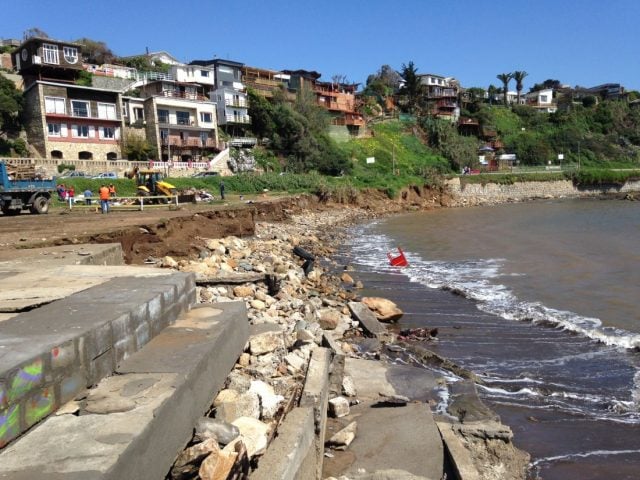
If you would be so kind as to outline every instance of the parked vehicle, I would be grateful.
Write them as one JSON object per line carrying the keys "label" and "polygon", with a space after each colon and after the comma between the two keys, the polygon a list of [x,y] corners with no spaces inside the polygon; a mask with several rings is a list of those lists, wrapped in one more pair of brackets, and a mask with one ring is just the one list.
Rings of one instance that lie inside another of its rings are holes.
{"label": "parked vehicle", "polygon": [[193,178],[199,178],[208,177],[219,176],[219,172],[209,171],[202,171],[204,172],[199,172],[195,174],[192,175]]}
{"label": "parked vehicle", "polygon": [[88,179],[89,175],[86,173],[81,171],[67,170],[58,177],[59,178],[68,178],[87,177]]}
{"label": "parked vehicle", "polygon": [[52,193],[56,191],[56,183],[55,178],[45,179],[37,175],[33,166],[12,166],[0,161],[0,208],[4,215],[19,215],[23,210],[28,209],[35,214],[47,214],[51,201]]}
{"label": "parked vehicle", "polygon": [[118,177],[117,173],[115,172],[104,172],[99,174],[92,177],[90,178],[97,179],[117,179]]}

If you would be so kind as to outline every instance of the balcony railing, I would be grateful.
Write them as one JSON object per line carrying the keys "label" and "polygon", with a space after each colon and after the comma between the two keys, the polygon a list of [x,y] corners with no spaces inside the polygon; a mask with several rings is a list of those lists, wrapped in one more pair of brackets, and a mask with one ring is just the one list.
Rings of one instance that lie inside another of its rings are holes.
{"label": "balcony railing", "polygon": [[227,123],[248,124],[252,123],[251,122],[250,118],[247,114],[247,116],[243,116],[225,115],[225,119]]}
{"label": "balcony railing", "polygon": [[232,146],[240,147],[247,146],[255,146],[257,143],[257,138],[253,137],[234,137],[229,141],[229,145]]}
{"label": "balcony railing", "polygon": [[216,148],[222,150],[223,145],[217,142],[213,139],[208,139],[204,140],[200,138],[192,137],[194,138],[179,139],[181,138],[171,138],[168,142],[166,138],[161,140],[162,147],[166,147],[169,145],[172,147],[181,147],[204,148]]}
{"label": "balcony railing", "polygon": [[170,90],[164,90],[158,95],[165,97],[172,98],[176,98],[189,100],[200,101],[209,101],[209,98],[203,95],[199,94],[195,92],[185,92]]}
{"label": "balcony railing", "polygon": [[233,100],[225,99],[225,106],[228,106],[242,108],[248,108],[248,103],[247,101],[243,99],[239,100]]}

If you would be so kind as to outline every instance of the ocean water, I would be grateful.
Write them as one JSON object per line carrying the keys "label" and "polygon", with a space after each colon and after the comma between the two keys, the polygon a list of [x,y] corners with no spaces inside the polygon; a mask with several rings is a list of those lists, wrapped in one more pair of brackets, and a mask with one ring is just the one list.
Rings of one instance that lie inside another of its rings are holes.
{"label": "ocean water", "polygon": [[[365,294],[378,294],[395,300],[405,312],[400,327],[426,326],[439,329],[438,341],[426,346],[476,372],[485,384],[477,386],[481,395],[514,431],[514,443],[532,454],[531,478],[558,479],[640,479],[640,202],[613,200],[560,200],[471,208],[447,209],[396,216],[356,227],[344,251],[366,286]],[[411,264],[401,270],[388,265],[387,253],[401,246]]]}

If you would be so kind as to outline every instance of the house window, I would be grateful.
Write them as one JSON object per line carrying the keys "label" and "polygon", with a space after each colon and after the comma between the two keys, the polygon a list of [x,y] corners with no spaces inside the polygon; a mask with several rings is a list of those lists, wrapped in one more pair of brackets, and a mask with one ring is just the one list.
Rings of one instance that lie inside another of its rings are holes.
{"label": "house window", "polygon": [[209,77],[209,73],[211,72],[205,70],[201,70],[200,73],[201,77]]}
{"label": "house window", "polygon": [[65,59],[69,64],[73,64],[77,63],[78,59],[78,52],[77,48],[73,47],[63,47],[63,54]]}
{"label": "house window", "polygon": [[169,112],[168,110],[158,109],[158,122],[161,123],[169,123]]}
{"label": "house window", "polygon": [[43,59],[43,63],[54,64],[59,64],[59,58],[58,49],[57,45],[43,43],[42,47]]}
{"label": "house window", "polygon": [[107,103],[98,103],[98,117],[102,119],[113,119],[111,120],[117,119],[116,112],[116,105]]}
{"label": "house window", "polygon": [[121,109],[123,117],[128,117],[128,111],[127,106],[124,102],[121,106]]}
{"label": "house window", "polygon": [[99,134],[101,139],[115,139],[115,129],[112,127],[100,127]]}
{"label": "house window", "polygon": [[61,125],[58,123],[48,123],[48,136],[60,137],[61,135]]}
{"label": "house window", "polygon": [[140,120],[140,121],[144,120],[144,109],[141,107],[134,107],[133,110],[134,116],[134,120],[136,121]]}
{"label": "house window", "polygon": [[540,103],[547,103],[548,101],[548,96],[546,95],[540,95]]}
{"label": "house window", "polygon": [[73,116],[78,117],[89,117],[89,102],[85,101],[72,100],[71,102],[73,114]]}
{"label": "house window", "polygon": [[189,112],[177,111],[176,112],[177,124],[180,125],[189,125],[190,123],[189,117]]}
{"label": "house window", "polygon": [[201,122],[206,123],[211,123],[212,121],[212,114],[209,112],[200,112],[200,118]]}
{"label": "house window", "polygon": [[72,136],[76,138],[89,138],[90,136],[90,132],[93,128],[86,125],[73,125],[72,128]]}
{"label": "house window", "polygon": [[46,113],[51,114],[65,114],[65,98],[55,97],[45,97],[45,107]]}

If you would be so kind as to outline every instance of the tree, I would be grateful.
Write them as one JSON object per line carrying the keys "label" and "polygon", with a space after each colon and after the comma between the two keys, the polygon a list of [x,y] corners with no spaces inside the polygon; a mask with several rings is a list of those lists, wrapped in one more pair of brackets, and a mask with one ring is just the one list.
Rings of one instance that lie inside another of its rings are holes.
{"label": "tree", "polygon": [[134,133],[129,133],[125,135],[123,146],[123,154],[127,159],[135,161],[146,161],[153,158],[157,155],[156,149],[148,143],[148,141],[143,137]]}
{"label": "tree", "polygon": [[514,71],[512,74],[513,79],[516,81],[517,99],[517,103],[519,106],[520,102],[521,92],[523,88],[523,82],[524,78],[528,76],[528,73],[525,71]]}
{"label": "tree", "polygon": [[529,92],[533,92],[541,90],[550,88],[556,90],[562,86],[561,81],[552,79],[548,79],[546,80],[540,84],[536,83],[530,88]]}
{"label": "tree", "polygon": [[489,104],[492,105],[493,100],[498,93],[498,88],[492,84],[490,84],[487,90],[487,91],[489,98]]}
{"label": "tree", "polygon": [[87,63],[98,64],[111,64],[116,57],[113,53],[103,41],[98,41],[82,37],[74,42],[81,44],[81,51],[84,58]]}
{"label": "tree", "polygon": [[420,80],[417,74],[417,69],[411,60],[407,65],[403,64],[402,66],[401,75],[404,81],[404,84],[399,92],[407,97],[407,105],[409,112],[413,113],[416,107],[421,85]]}
{"label": "tree", "polygon": [[497,79],[501,81],[503,84],[503,101],[505,106],[507,106],[508,102],[507,96],[508,92],[508,85],[510,81],[513,77],[513,73],[503,73],[497,75]]}
{"label": "tree", "polygon": [[23,106],[23,98],[21,92],[16,89],[15,84],[4,76],[0,75],[0,134],[4,134],[10,132],[16,132],[20,130],[20,123],[19,119]]}
{"label": "tree", "polygon": [[37,27],[31,27],[24,32],[24,37],[25,39],[34,38],[49,38],[49,35],[41,29]]}

